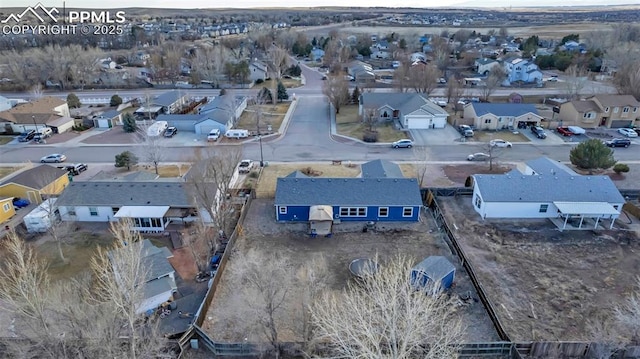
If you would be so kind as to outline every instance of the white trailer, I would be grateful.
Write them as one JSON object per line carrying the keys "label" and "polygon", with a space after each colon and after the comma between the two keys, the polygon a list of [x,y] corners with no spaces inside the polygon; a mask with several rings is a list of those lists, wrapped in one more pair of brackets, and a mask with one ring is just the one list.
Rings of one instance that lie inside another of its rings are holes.
{"label": "white trailer", "polygon": [[24,223],[29,233],[41,233],[45,232],[56,222],[59,217],[55,208],[55,198],[46,199],[42,204],[35,208],[23,218]]}

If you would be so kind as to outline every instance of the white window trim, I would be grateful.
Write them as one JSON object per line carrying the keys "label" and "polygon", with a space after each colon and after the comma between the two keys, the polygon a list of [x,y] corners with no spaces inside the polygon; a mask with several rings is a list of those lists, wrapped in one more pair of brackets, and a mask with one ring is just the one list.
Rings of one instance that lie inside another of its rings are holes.
{"label": "white window trim", "polygon": [[[549,208],[549,205],[547,204],[541,204],[539,208],[539,213],[547,213]],[[543,211],[543,207],[544,205],[544,209]]]}
{"label": "white window trim", "polygon": [[614,107],[614,111],[612,112],[617,113],[619,112],[619,107]]}
{"label": "white window trim", "polygon": [[[388,217],[389,215],[389,207],[379,207],[378,210],[378,217]],[[381,211],[382,209],[386,209],[386,215],[381,215]]]}
{"label": "white window trim", "polygon": [[623,113],[628,113],[630,112],[630,108],[628,107],[624,107],[623,109]]}
{"label": "white window trim", "polygon": [[287,213],[287,207],[285,206],[279,206],[278,209],[278,213],[282,215],[286,215]]}
{"label": "white window trim", "polygon": [[76,208],[74,207],[67,207],[67,214],[71,216],[76,216]]}
{"label": "white window trim", "polygon": [[[351,217],[358,218],[367,217],[368,208],[366,207],[340,207],[339,214],[340,212],[340,217]],[[360,209],[364,209],[364,213],[363,215],[359,215]],[[354,214],[349,213],[353,210],[356,213]],[[345,213],[347,214],[343,214],[343,211],[347,212]]]}
{"label": "white window trim", "polygon": [[[402,212],[403,217],[413,217],[414,212],[414,208],[412,207],[403,207]],[[411,211],[409,215],[408,214],[407,216],[405,211],[408,209],[410,209],[410,211]]]}
{"label": "white window trim", "polygon": [[5,203],[3,206],[3,208],[4,212],[8,212],[10,210],[10,206],[9,203]]}
{"label": "white window trim", "polygon": [[[88,207],[89,212],[90,216],[99,216],[98,208],[96,207]],[[91,210],[94,209],[95,209],[95,212]],[[96,214],[93,214],[94,213]]]}

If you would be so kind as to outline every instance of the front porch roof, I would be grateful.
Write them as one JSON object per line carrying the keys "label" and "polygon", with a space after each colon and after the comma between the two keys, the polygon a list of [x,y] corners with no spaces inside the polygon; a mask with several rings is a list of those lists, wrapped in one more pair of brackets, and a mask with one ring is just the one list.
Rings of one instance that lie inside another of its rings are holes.
{"label": "front porch roof", "polygon": [[163,218],[169,209],[169,206],[122,206],[114,216],[116,218]]}
{"label": "front porch roof", "polygon": [[569,215],[595,216],[616,215],[620,212],[614,208],[611,204],[604,202],[552,202],[558,209],[562,214]]}

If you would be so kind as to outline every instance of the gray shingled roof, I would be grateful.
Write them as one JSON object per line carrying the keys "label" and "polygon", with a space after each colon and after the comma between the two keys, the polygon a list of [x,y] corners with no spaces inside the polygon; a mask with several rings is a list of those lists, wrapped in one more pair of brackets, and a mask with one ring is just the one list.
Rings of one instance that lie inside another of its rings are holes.
{"label": "gray shingled roof", "polygon": [[116,117],[120,114],[120,112],[116,110],[110,110],[98,115],[98,118],[112,119]]}
{"label": "gray shingled roof", "polygon": [[635,107],[640,106],[640,102],[636,100],[633,95],[625,95],[599,94],[592,97],[597,99],[605,106],[628,106]]}
{"label": "gray shingled roof", "polygon": [[396,110],[400,110],[401,114],[405,115],[417,110],[426,105],[431,104],[426,98],[419,94],[403,93],[366,93],[362,95],[362,105],[366,108],[374,108],[378,109],[386,105],[387,105]]}
{"label": "gray shingled roof", "polygon": [[170,123],[172,122],[187,121],[193,121],[196,123],[202,120],[207,118],[207,115],[199,114],[162,114],[157,117],[156,121],[166,121]]}
{"label": "gray shingled roof", "polygon": [[570,104],[574,107],[577,112],[582,113],[588,112],[591,111],[600,112],[601,110],[597,103],[591,100],[582,101],[580,100],[574,100],[576,101],[571,101]]}
{"label": "gray shingled roof", "polygon": [[392,162],[385,160],[378,159],[364,163],[361,166],[362,177],[369,178],[405,178],[399,166]]}
{"label": "gray shingled roof", "polygon": [[532,113],[538,116],[538,112],[534,104],[529,104],[501,103],[471,103],[477,116],[482,116],[486,114],[492,114],[498,116],[517,117],[528,113]]}
{"label": "gray shingled roof", "polygon": [[309,176],[305,175],[305,174],[298,170],[295,171],[286,176],[288,178],[309,178]]}
{"label": "gray shingled roof", "polygon": [[525,175],[515,176],[509,175],[473,175],[474,179],[478,186],[483,200],[487,202],[551,202],[555,201],[578,202],[594,202],[625,203],[624,199],[614,184],[608,176],[573,176]]}
{"label": "gray shingled roof", "polygon": [[188,196],[186,183],[164,182],[113,182],[73,182],[68,185],[58,199],[57,206],[110,206],[114,207],[127,206],[166,206],[188,208],[193,207],[192,202]]}
{"label": "gray shingled roof", "polygon": [[2,182],[0,186],[9,183],[15,183],[27,187],[35,189],[42,189],[55,180],[67,174],[67,171],[48,165],[43,164],[33,168],[23,171],[12,177]]}
{"label": "gray shingled roof", "polygon": [[552,175],[559,176],[563,175],[570,176],[580,176],[577,173],[565,165],[559,162],[551,160],[547,157],[541,157],[536,159],[527,161],[526,165],[532,169],[536,174],[541,175]]}
{"label": "gray shingled roof", "polygon": [[172,90],[164,93],[155,98],[152,102],[152,104],[160,106],[169,106],[178,101],[183,95],[180,91],[176,90]]}
{"label": "gray shingled roof", "polygon": [[418,206],[422,205],[420,190],[416,179],[380,178],[278,178],[275,199],[275,205],[306,206],[323,204],[337,206]]}
{"label": "gray shingled roof", "polygon": [[412,268],[414,270],[419,271],[424,273],[432,280],[437,281],[445,277],[450,273],[455,270],[455,266],[448,260],[442,256],[430,256],[425,259]]}

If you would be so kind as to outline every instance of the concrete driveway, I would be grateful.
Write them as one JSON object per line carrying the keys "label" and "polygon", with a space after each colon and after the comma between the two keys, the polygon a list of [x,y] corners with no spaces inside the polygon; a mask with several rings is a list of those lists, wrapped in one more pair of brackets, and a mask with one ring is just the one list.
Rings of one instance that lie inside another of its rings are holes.
{"label": "concrete driveway", "polygon": [[431,129],[411,130],[410,132],[416,146],[443,145],[448,145],[453,144],[459,141],[461,137],[457,130],[450,125],[446,125],[446,127],[442,129]]}
{"label": "concrete driveway", "polygon": [[530,128],[525,129],[519,129],[518,131],[528,138],[531,142],[530,143],[534,145],[559,145],[564,144],[567,137],[557,134],[556,132],[545,129],[547,136],[545,139],[539,139],[536,135],[532,133]]}

